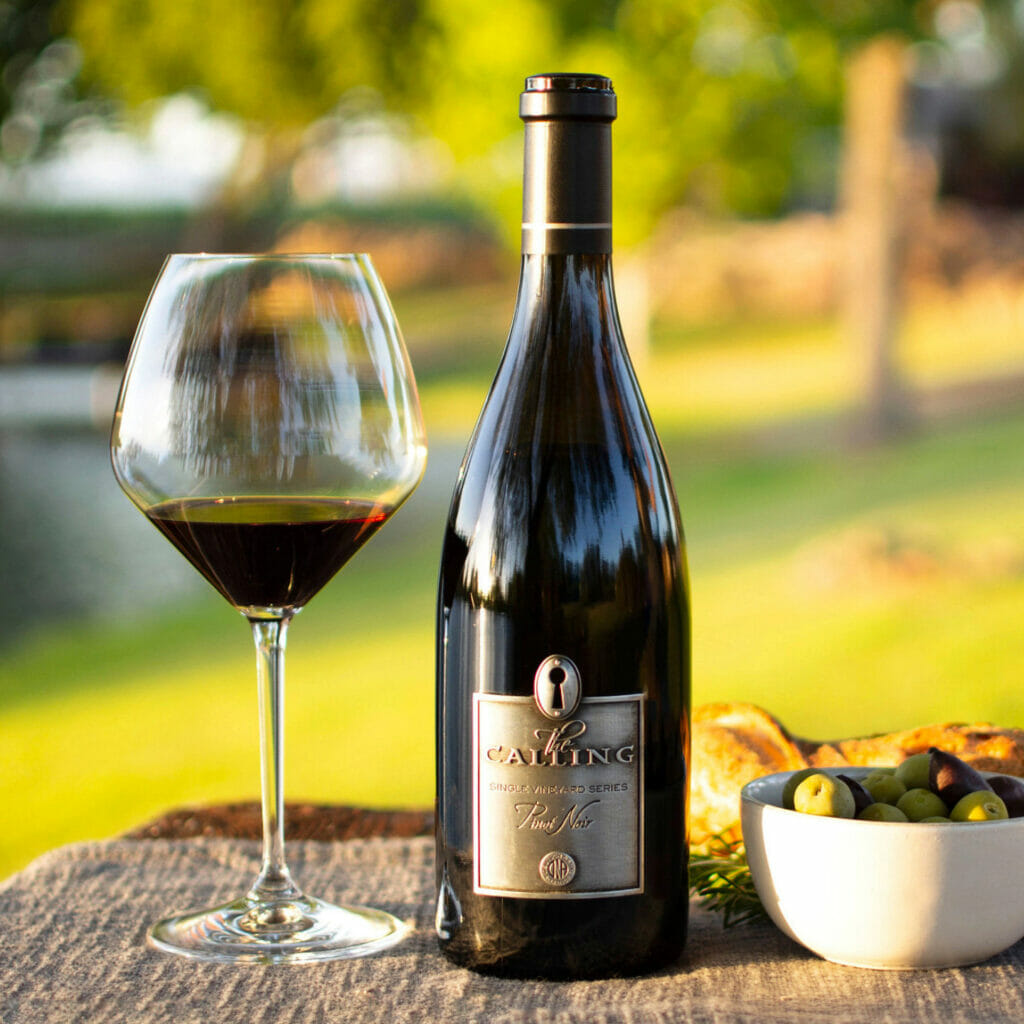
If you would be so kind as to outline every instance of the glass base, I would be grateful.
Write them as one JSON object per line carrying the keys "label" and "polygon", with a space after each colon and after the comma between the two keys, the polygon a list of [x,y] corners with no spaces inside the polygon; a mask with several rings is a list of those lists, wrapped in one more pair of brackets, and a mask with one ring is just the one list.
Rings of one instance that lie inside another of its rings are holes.
{"label": "glass base", "polygon": [[314,961],[360,957],[375,954],[400,942],[411,930],[411,925],[384,911],[369,908],[336,906],[307,896],[263,904],[246,897],[210,910],[189,913],[164,919],[153,926],[148,935],[149,944],[161,950],[201,960],[242,963],[272,963]]}

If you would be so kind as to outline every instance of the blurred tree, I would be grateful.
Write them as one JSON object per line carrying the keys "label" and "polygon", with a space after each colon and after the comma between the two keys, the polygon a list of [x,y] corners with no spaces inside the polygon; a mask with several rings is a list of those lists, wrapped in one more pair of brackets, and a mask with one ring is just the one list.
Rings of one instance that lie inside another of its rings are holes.
{"label": "blurred tree", "polygon": [[55,12],[59,0],[0,0],[0,160],[13,165],[24,163],[45,153],[72,119],[96,108],[82,101],[74,85],[81,58],[74,41],[61,37]]}
{"label": "blurred tree", "polygon": [[988,24],[993,35],[1016,36],[1012,23],[1021,6],[1014,0],[925,0],[913,4],[892,0],[794,0],[773,6],[786,36],[805,31],[817,21],[833,40],[842,74],[841,105],[842,145],[840,154],[838,207],[844,219],[844,279],[842,312],[863,397],[858,426],[864,439],[879,439],[903,428],[913,414],[900,373],[895,350],[900,310],[903,250],[916,183],[912,181],[914,159],[905,136],[907,78],[911,62],[910,43],[934,37],[937,23],[955,21],[973,26],[970,46],[977,46]]}
{"label": "blurred tree", "polygon": [[[941,12],[936,29],[947,44],[942,51],[932,54],[927,71],[935,101],[930,108],[933,136],[942,155],[940,192],[987,207],[1024,208],[1024,120],[1021,116],[1021,98],[1024,94],[1024,3],[989,5],[983,11],[971,5],[949,3]],[[950,89],[951,78],[969,82],[969,90]]]}
{"label": "blurred tree", "polygon": [[424,0],[249,0],[243,4],[227,0],[58,0],[60,13],[86,56],[82,79],[94,89],[134,106],[177,92],[198,91],[213,108],[233,113],[246,121],[257,144],[245,149],[232,197],[253,201],[255,186],[263,186],[262,198],[285,199],[289,172],[306,126],[331,111],[346,92],[358,87],[375,89],[397,108],[408,105],[422,85],[423,58],[435,29]]}
{"label": "blurred tree", "polygon": [[86,77],[106,93],[134,104],[180,91],[200,89],[213,107],[233,112],[254,124],[300,129],[331,109],[346,90],[356,86],[374,87],[399,104],[418,87],[425,44],[433,29],[424,0],[249,0],[244,4],[228,0],[65,0],[62,5],[69,29],[87,54]]}
{"label": "blurred tree", "polygon": [[425,129],[449,145],[466,185],[504,208],[512,207],[519,173],[515,96],[526,73],[576,66],[611,74],[622,97],[622,117],[615,132],[616,148],[630,159],[618,161],[617,228],[620,239],[633,242],[645,236],[659,212],[684,200],[710,208],[757,215],[776,212],[808,188],[806,168],[813,138],[836,133],[842,88],[841,57],[857,41],[891,29],[920,33],[920,6],[894,0],[790,0],[781,4],[757,0],[510,0],[492,6],[468,0],[256,0],[242,5],[230,0],[61,0],[59,13],[86,55],[82,78],[99,91],[134,105],[181,90],[199,90],[214,108],[234,112],[271,137],[281,165],[297,146],[303,127],[334,110],[343,94],[360,86],[376,90],[390,108],[414,115]]}
{"label": "blurred tree", "polygon": [[[514,100],[526,73],[573,67],[611,75],[623,100],[616,132],[616,236],[627,245],[645,239],[659,213],[683,202],[746,215],[772,214],[797,201],[831,202],[844,105],[859,129],[844,134],[843,193],[848,221],[861,227],[849,248],[861,265],[849,274],[851,338],[861,355],[868,416],[881,433],[903,418],[892,348],[897,304],[893,290],[901,205],[896,194],[906,42],[929,35],[935,14],[954,6],[1009,11],[1015,0],[626,0],[507,0],[491,5],[472,0],[109,0],[60,0],[58,12],[84,53],[83,80],[132,105],[181,90],[200,90],[212,106],[239,114],[264,136],[269,178],[280,194],[306,125],[330,113],[349,90],[369,86],[390,109],[403,111],[448,145],[456,161],[457,187],[481,197],[505,225],[516,225],[521,136]],[[853,74],[859,51],[876,47],[875,72]],[[884,189],[885,202],[863,205],[871,188]],[[872,315],[856,315],[866,303]],[[54,0],[37,0],[48,11]]]}
{"label": "blurred tree", "polygon": [[101,92],[134,105],[181,90],[199,90],[212,107],[238,114],[254,127],[296,144],[303,127],[335,110],[345,93],[362,86],[377,91],[390,109],[407,113],[450,147],[465,181],[491,198],[519,175],[514,97],[526,73],[575,66],[612,75],[623,99],[615,146],[630,157],[618,163],[619,238],[643,238],[657,213],[682,201],[748,215],[769,215],[800,201],[826,202],[833,197],[828,165],[839,144],[846,61],[855,50],[879,36],[919,39],[931,32],[934,12],[952,6],[1010,9],[1014,0],[643,0],[504,0],[499,5],[463,0],[179,0],[33,0],[20,6],[48,12],[52,7],[84,53],[83,80]]}
{"label": "blurred tree", "polygon": [[15,0],[0,3],[0,62],[3,72],[0,82],[0,120],[6,117],[13,109],[18,88],[28,68],[50,42],[55,38],[51,26],[52,11],[58,0]]}
{"label": "blurred tree", "polygon": [[901,302],[902,257],[907,229],[908,191],[911,160],[904,138],[906,45],[902,37],[881,35],[860,47],[847,62],[841,204],[844,234],[844,279],[842,311],[864,402],[858,427],[866,440],[879,439],[902,428],[910,417],[905,386],[901,380],[895,351]]}

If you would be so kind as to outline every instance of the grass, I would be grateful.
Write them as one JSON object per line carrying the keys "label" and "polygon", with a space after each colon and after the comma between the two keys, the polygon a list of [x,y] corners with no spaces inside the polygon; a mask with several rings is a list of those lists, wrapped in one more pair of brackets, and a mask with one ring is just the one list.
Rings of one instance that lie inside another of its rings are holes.
{"label": "grass", "polygon": [[[0,790],[17,827],[5,829],[0,841],[0,876],[43,849],[71,839],[111,835],[179,803],[249,798],[258,792],[254,660],[247,625],[216,595],[198,591],[195,606],[183,613],[96,629],[80,626],[54,638],[52,629],[27,640],[3,662],[0,678],[3,699]],[[288,661],[288,793],[381,806],[421,806],[432,800],[429,750],[432,716],[432,588],[436,568],[433,550],[408,546],[401,556],[381,543],[366,550],[290,627]]]}
{"label": "grass", "polygon": [[[749,700],[762,704],[802,735],[828,739],[949,719],[983,719],[1024,726],[1024,689],[1019,685],[1024,605],[1024,412],[1013,411],[906,437],[884,448],[839,452],[811,445],[789,454],[731,440],[733,430],[845,408],[852,397],[829,325],[784,325],[725,334],[660,331],[647,369],[648,393],[671,463],[687,529],[694,597],[694,701]],[[0,661],[0,798],[9,815],[0,839],[0,877],[63,841],[114,834],[179,804],[255,798],[257,778],[253,657],[246,626],[220,598],[200,586],[192,605],[128,622],[69,623],[20,638]],[[444,478],[439,488],[422,488],[392,522],[291,626],[288,659],[288,794],[295,798],[389,806],[425,806],[433,797],[433,608],[437,558],[454,456],[479,408],[500,342],[491,335],[481,341],[495,356],[425,374],[422,398]],[[942,347],[923,323],[913,359],[963,372],[954,334]],[[411,319],[430,320],[430,302],[423,298]],[[982,346],[995,363],[1006,356],[997,344]]]}

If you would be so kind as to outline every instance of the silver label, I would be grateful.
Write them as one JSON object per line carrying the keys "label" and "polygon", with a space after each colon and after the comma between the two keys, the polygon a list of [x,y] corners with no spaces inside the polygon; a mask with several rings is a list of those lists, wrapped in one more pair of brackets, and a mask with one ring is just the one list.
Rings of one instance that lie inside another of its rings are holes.
{"label": "silver label", "polygon": [[533,698],[474,693],[474,773],[475,891],[482,894],[535,898],[580,899],[643,892],[643,698],[641,694],[580,699],[579,673],[570,659],[553,655],[538,667]]}

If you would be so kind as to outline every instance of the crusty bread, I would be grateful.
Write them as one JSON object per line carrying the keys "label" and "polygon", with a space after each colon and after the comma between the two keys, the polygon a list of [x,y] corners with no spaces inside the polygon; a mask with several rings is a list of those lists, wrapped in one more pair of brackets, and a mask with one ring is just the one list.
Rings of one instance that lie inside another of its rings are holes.
{"label": "crusty bread", "polygon": [[810,766],[893,765],[934,745],[953,754],[980,770],[1001,772],[1024,777],[1024,729],[999,728],[987,723],[950,723],[924,726],[890,734],[822,742],[793,737],[778,720],[758,706],[742,703],[712,703],[697,708],[693,714],[690,825],[691,844],[699,848],[717,833],[732,838],[740,836],[739,791],[746,782],[762,775]]}
{"label": "crusty bread", "polygon": [[720,834],[728,838],[739,837],[739,791],[746,782],[763,775],[807,766],[806,757],[778,721],[766,712],[752,704],[732,703],[716,703],[697,707],[692,718],[692,763],[690,805],[690,835],[692,844],[700,845],[713,835]]}
{"label": "crusty bread", "polygon": [[917,753],[923,752],[934,746],[953,754],[980,770],[1024,776],[1024,731],[1013,728],[999,728],[987,723],[946,723],[918,727],[896,733],[822,743],[802,740],[796,741],[812,766],[842,765],[894,765]]}

